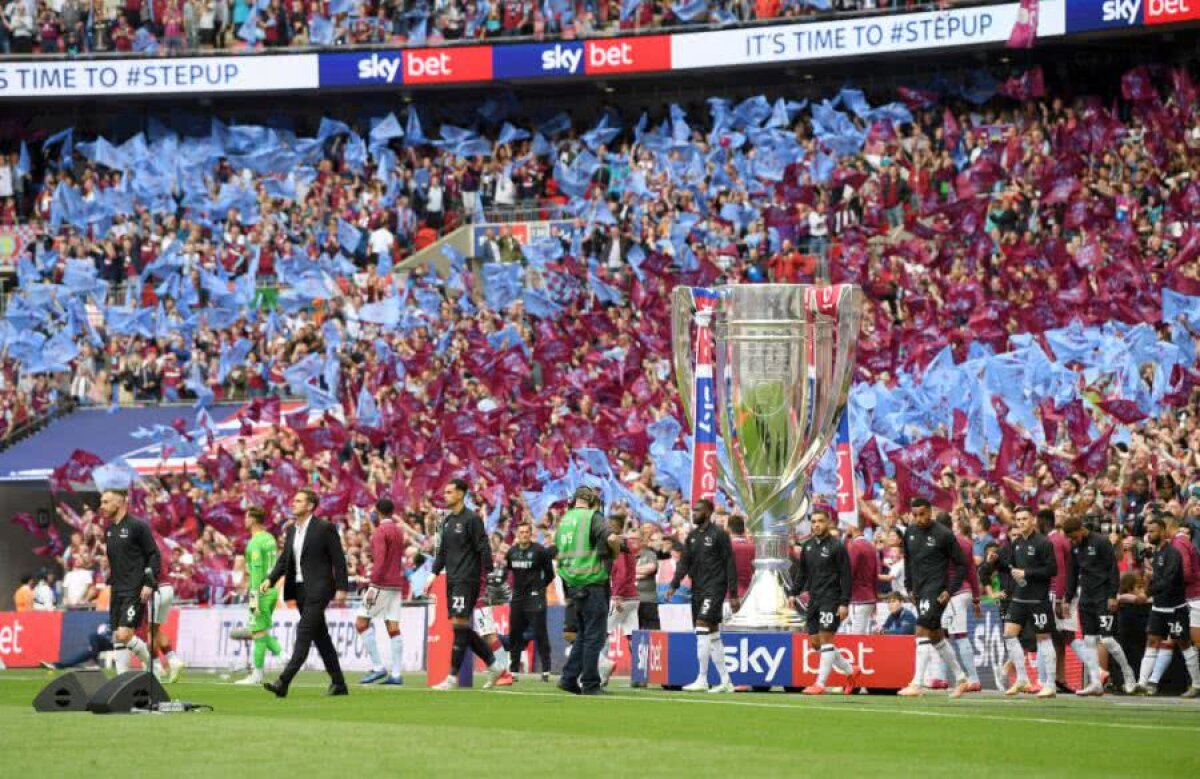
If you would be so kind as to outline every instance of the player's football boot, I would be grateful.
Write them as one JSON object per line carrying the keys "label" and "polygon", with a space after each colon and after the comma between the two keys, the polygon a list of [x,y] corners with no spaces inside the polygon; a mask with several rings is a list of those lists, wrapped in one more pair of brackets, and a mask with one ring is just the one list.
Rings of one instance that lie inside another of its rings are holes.
{"label": "player's football boot", "polygon": [[948,689],[949,685],[947,681],[940,679],[935,679],[926,686],[930,689],[935,690],[944,690]]}
{"label": "player's football boot", "polygon": [[487,678],[483,685],[483,689],[491,689],[497,686],[497,682],[501,676],[508,673],[507,665],[497,658],[487,670],[486,674]]}
{"label": "player's football boot", "polygon": [[1136,682],[1125,682],[1123,685],[1123,690],[1126,695],[1133,695],[1137,694],[1138,686]]}
{"label": "player's football boot", "polygon": [[433,686],[432,689],[439,691],[450,691],[456,689],[457,686],[456,681],[453,676],[448,676],[443,681]]}
{"label": "player's football boot", "polygon": [[924,693],[920,686],[912,684],[907,685],[896,694],[900,697],[922,697]]}
{"label": "player's football boot", "polygon": [[1047,684],[1034,696],[1039,699],[1052,699],[1057,697],[1057,691],[1054,686]]}
{"label": "player's football boot", "polygon": [[250,673],[247,677],[233,683],[236,685],[246,685],[246,686],[262,684],[263,682],[263,677],[262,672],[256,669]]}
{"label": "player's football boot", "polygon": [[372,684],[386,679],[388,675],[384,669],[371,670],[359,680],[359,684],[366,685]]}
{"label": "player's football boot", "polygon": [[982,687],[979,681],[969,683],[968,687],[966,691],[970,693],[980,692],[982,691]]}
{"label": "player's football boot", "polygon": [[173,683],[177,682],[186,666],[185,665],[184,661],[178,658],[170,660],[170,671],[167,679],[168,683]]}
{"label": "player's football boot", "polygon": [[732,682],[726,681],[711,688],[707,691],[711,694],[725,694],[734,692],[735,688]]}
{"label": "player's football boot", "polygon": [[819,684],[813,684],[806,687],[802,690],[802,694],[815,696],[824,695],[826,692],[826,688]]}
{"label": "player's football boot", "polygon": [[548,683],[550,680],[550,675],[548,671],[543,671],[541,675],[541,681],[544,683]]}
{"label": "player's football boot", "polygon": [[1104,687],[1098,683],[1079,688],[1074,695],[1081,697],[1102,697],[1104,694]]}
{"label": "player's football boot", "polygon": [[852,666],[850,673],[846,675],[846,680],[842,689],[843,695],[852,695],[860,688],[860,669]]}
{"label": "player's football boot", "polygon": [[948,697],[951,699],[956,699],[960,698],[969,691],[970,684],[965,678],[964,680],[959,681],[949,693]]}
{"label": "player's football boot", "polygon": [[514,683],[514,677],[510,671],[504,670],[497,678],[495,684],[496,687],[511,687]]}
{"label": "player's football boot", "polygon": [[1200,687],[1196,686],[1191,686],[1188,690],[1181,694],[1179,697],[1187,699],[1197,698],[1200,697]]}
{"label": "player's football boot", "polygon": [[1028,686],[1024,691],[1026,694],[1035,695],[1039,694],[1043,688],[1041,684],[1037,682],[1030,682]]}
{"label": "player's football boot", "polygon": [[1031,686],[1029,682],[1025,681],[1016,681],[1009,689],[1005,691],[1005,695],[1011,697],[1016,696],[1022,693],[1029,691]]}
{"label": "player's football boot", "polygon": [[707,680],[698,678],[691,683],[683,686],[682,690],[686,692],[703,692],[708,691],[709,687]]}
{"label": "player's football boot", "polygon": [[389,676],[382,682],[382,685],[393,686],[404,686],[404,680],[402,676]]}

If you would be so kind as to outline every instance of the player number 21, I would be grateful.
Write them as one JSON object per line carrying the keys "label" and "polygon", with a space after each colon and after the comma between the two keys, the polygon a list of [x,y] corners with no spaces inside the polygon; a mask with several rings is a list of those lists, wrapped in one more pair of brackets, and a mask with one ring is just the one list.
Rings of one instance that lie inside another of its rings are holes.
{"label": "player number 21", "polygon": [[457,611],[463,610],[465,606],[465,596],[454,596],[452,599],[452,608]]}

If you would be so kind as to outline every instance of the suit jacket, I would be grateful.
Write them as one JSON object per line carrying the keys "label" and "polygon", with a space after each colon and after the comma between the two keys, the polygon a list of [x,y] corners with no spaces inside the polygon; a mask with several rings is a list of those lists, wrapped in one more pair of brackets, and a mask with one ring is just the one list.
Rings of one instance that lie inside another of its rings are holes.
{"label": "suit jacket", "polygon": [[[334,524],[312,516],[306,533],[299,562],[303,577],[306,600],[331,601],[336,591],[348,591],[348,583],[346,559]],[[272,587],[280,577],[284,578],[284,600],[296,599],[296,561],[293,552],[293,543],[296,530],[294,524],[288,531],[283,549],[269,577]]]}

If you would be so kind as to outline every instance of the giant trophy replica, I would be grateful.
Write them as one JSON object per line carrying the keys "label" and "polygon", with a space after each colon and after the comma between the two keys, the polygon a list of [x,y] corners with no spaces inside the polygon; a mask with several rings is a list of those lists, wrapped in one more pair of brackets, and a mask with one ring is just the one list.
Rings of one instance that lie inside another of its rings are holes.
{"label": "giant trophy replica", "polygon": [[[709,289],[678,287],[672,292],[672,345],[676,377],[686,416],[700,442],[696,415],[703,412],[693,395],[697,379],[710,371],[717,426],[725,457],[719,459],[717,484],[739,505],[755,543],[755,572],[738,613],[727,623],[729,627],[752,630],[789,630],[803,623],[787,596],[789,526],[807,515],[810,507],[809,486],[813,469],[830,444],[846,404],[853,373],[863,299],[861,289],[852,285],[759,284],[726,286]],[[693,367],[693,328],[709,330],[703,337],[712,345],[712,359],[705,368]]]}

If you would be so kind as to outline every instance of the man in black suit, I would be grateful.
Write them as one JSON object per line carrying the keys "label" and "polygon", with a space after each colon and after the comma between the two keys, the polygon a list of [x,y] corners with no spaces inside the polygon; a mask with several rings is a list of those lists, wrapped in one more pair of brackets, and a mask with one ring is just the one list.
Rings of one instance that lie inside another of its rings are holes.
{"label": "man in black suit", "polygon": [[337,531],[331,523],[313,516],[318,500],[316,493],[308,488],[297,491],[290,504],[296,521],[287,533],[284,546],[274,568],[259,589],[264,592],[273,587],[280,578],[284,578],[284,600],[295,600],[300,616],[292,657],[276,682],[265,683],[264,687],[280,698],[286,697],[290,683],[305,662],[311,647],[315,643],[332,681],[326,695],[347,695],[348,691],[336,651],[325,620],[325,611],[331,599],[340,604],[345,602],[348,586],[346,561]]}

